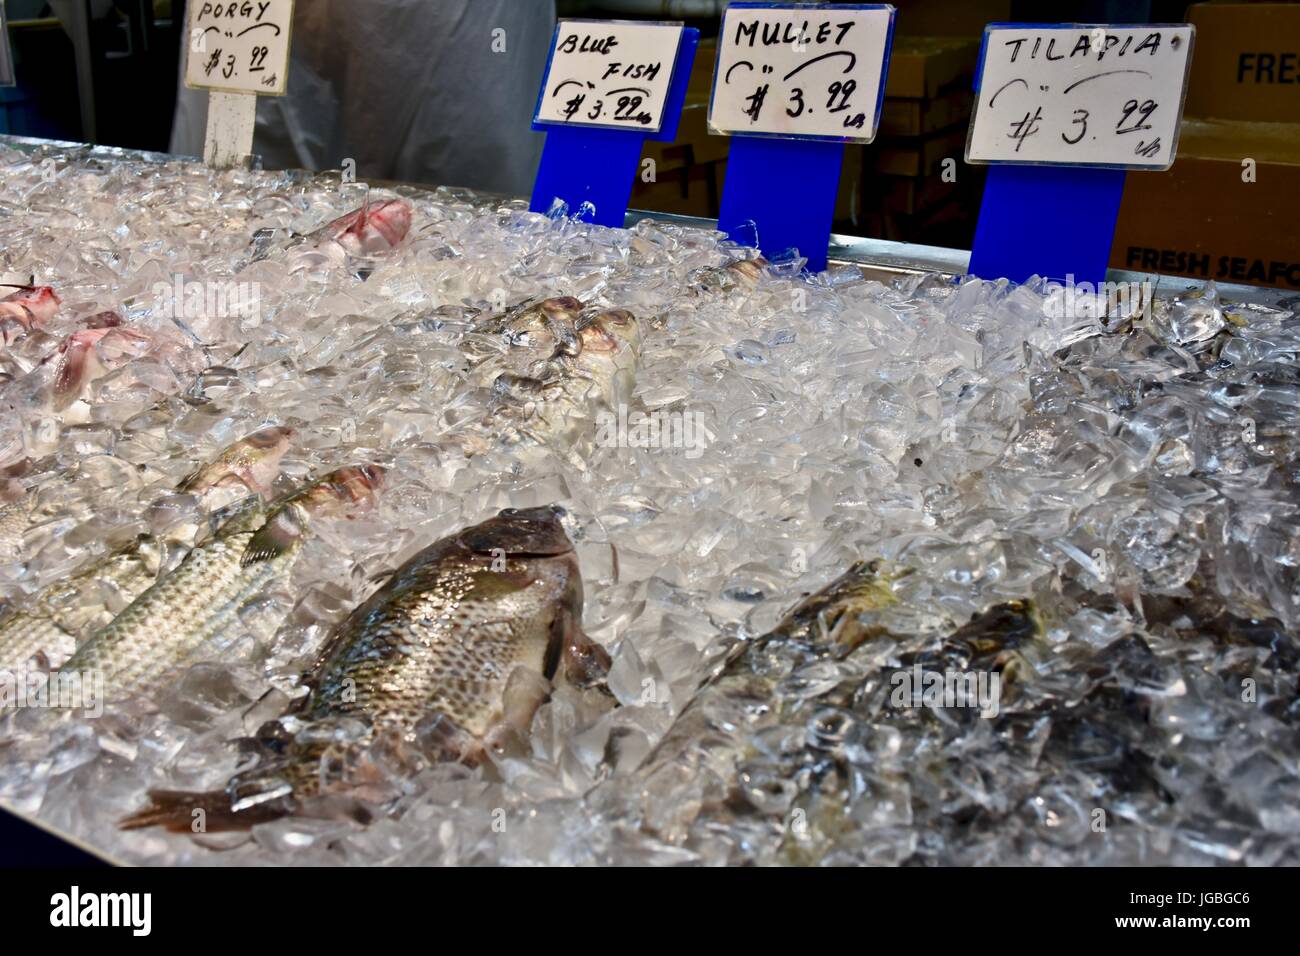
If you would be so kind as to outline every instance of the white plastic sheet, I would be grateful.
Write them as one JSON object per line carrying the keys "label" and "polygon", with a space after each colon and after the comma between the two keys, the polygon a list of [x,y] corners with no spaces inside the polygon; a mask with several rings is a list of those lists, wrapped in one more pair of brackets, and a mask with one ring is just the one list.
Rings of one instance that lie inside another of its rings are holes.
{"label": "white plastic sheet", "polygon": [[[288,92],[285,96],[260,98],[253,149],[269,168],[339,169],[347,158],[355,160],[357,177],[465,186],[517,195],[529,194],[544,137],[531,131],[530,122],[556,19],[552,0],[301,0],[295,8]],[[187,155],[202,154],[208,94],[181,86],[172,133],[170,151]]]}

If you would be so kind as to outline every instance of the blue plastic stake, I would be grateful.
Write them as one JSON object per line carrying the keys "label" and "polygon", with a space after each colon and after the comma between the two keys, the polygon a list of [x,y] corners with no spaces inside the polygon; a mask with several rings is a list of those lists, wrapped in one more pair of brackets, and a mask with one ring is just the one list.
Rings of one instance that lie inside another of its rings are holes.
{"label": "blue plastic stake", "polygon": [[645,140],[668,141],[675,140],[699,36],[697,28],[683,28],[659,133],[649,134],[635,130],[533,122],[532,129],[547,134],[530,204],[530,211],[547,213],[557,197],[565,202],[573,213],[586,201],[595,208],[593,222],[612,227],[623,227]]}
{"label": "blue plastic stake", "polygon": [[719,218],[719,228],[739,242],[750,236],[747,221],[753,221],[762,251],[769,256],[795,247],[808,260],[806,268],[816,273],[825,269],[845,143],[830,141],[784,139],[738,135],[732,136]]}
{"label": "blue plastic stake", "polygon": [[995,164],[989,167],[968,273],[989,279],[1005,278],[1021,283],[1034,274],[1061,281],[1072,275],[1075,282],[1104,282],[1125,182],[1125,169],[1037,165]]}

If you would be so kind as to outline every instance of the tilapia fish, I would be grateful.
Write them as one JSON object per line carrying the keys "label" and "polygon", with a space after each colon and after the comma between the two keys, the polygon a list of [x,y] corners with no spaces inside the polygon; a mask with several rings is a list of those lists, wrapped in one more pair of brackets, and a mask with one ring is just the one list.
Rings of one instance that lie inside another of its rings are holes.
{"label": "tilapia fish", "polygon": [[488,414],[461,431],[462,443],[469,454],[498,444],[515,445],[524,442],[571,447],[586,431],[594,436],[593,420],[600,411],[611,411],[621,396],[631,395],[642,335],[637,319],[627,310],[614,309],[583,317],[577,299],[547,299],[535,308],[507,318],[497,330],[515,344],[523,343],[536,358],[522,366],[513,366],[511,354],[487,359],[471,373],[478,381],[490,381],[495,401]]}
{"label": "tilapia fish", "polygon": [[908,570],[887,567],[878,561],[859,561],[822,589],[804,598],[770,631],[750,641],[738,643],[724,659],[722,670],[693,697],[661,742],[642,765],[642,772],[650,773],[671,764],[673,772],[695,773],[706,763],[722,778],[730,778],[741,755],[728,734],[719,742],[714,711],[721,705],[733,712],[742,725],[753,723],[746,716],[750,711],[771,718],[771,699],[777,680],[762,667],[763,656],[770,647],[790,647],[804,653],[842,655],[882,632],[865,623],[863,613],[898,603],[893,586]]}
{"label": "tilapia fish", "polygon": [[[138,597],[157,578],[168,548],[190,546],[196,526],[170,527],[162,536],[142,535],[40,591],[0,621],[0,670],[15,669],[34,662],[37,667],[59,666],[74,652],[77,641],[96,626],[101,626]],[[275,426],[258,430],[224,449],[218,458],[181,483],[181,490],[198,497],[197,508],[201,514],[217,506],[220,492],[233,486],[245,494],[268,495],[293,429]]]}
{"label": "tilapia fish", "polygon": [[177,567],[152,584],[106,626],[93,633],[64,664],[62,671],[101,672],[108,701],[151,692],[202,650],[218,653],[231,641],[255,626],[254,637],[265,638],[278,626],[278,618],[259,617],[253,625],[239,619],[241,609],[288,578],[302,550],[313,516],[348,514],[370,504],[382,481],[383,470],[371,464],[337,469],[269,508],[258,499],[246,499],[233,507],[212,536],[192,549]]}
{"label": "tilapia fish", "polygon": [[309,691],[285,717],[259,730],[262,754],[258,765],[233,777],[224,790],[206,793],[151,791],[151,805],[122,822],[126,829],[162,825],[178,832],[188,830],[202,809],[207,831],[236,829],[299,812],[318,812],[331,799],[350,800],[365,792],[365,773],[348,773],[363,748],[382,739],[419,760],[458,759],[474,765],[513,733],[524,734],[555,679],[585,687],[605,676],[609,655],[581,632],[582,584],[575,552],[562,527],[558,508],[511,510],[434,543],[414,556],[335,630],[305,681]]}
{"label": "tilapia fish", "polygon": [[[690,800],[653,802],[644,809],[643,826],[666,841],[684,843],[696,819],[719,816],[759,818],[787,862],[811,862],[808,836],[793,839],[781,813],[774,814],[760,783],[749,771],[750,762],[771,763],[760,744],[764,731],[778,727],[816,727],[799,746],[781,751],[781,777],[798,790],[794,803],[819,835],[843,822],[842,805],[827,794],[838,792],[838,781],[824,779],[839,767],[828,755],[835,732],[830,712],[840,716],[853,698],[834,689],[809,697],[782,698],[777,690],[792,667],[850,656],[858,645],[892,635],[885,625],[908,571],[861,561],[827,587],[800,602],[771,632],[736,647],[715,679],[704,686],[683,711],[666,736],[633,775],[633,788],[649,793],[694,793]],[[1008,680],[1023,679],[1030,669],[1030,647],[1043,633],[1031,602],[1017,601],[995,605],[939,642],[935,651],[903,660],[904,667],[975,668],[1004,671]]]}

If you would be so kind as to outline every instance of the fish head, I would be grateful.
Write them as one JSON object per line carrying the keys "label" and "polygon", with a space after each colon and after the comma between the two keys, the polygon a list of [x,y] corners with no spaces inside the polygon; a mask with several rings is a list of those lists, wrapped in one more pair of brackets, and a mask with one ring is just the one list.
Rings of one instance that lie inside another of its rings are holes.
{"label": "fish head", "polygon": [[115,311],[102,311],[82,320],[86,329],[93,330],[116,328],[124,324],[122,317]]}
{"label": "fish head", "polygon": [[265,496],[270,492],[271,485],[278,474],[281,461],[296,430],[287,426],[268,426],[250,433],[224,449],[214,461],[198,470],[181,482],[177,491],[199,495],[203,495],[216,488],[242,487],[248,491]]}
{"label": "fish head", "polygon": [[768,263],[764,258],[738,260],[730,263],[725,267],[735,280],[746,288],[752,288],[757,285],[763,274],[763,270]]}
{"label": "fish head", "polygon": [[368,214],[372,227],[381,235],[390,248],[397,245],[409,232],[413,217],[413,210],[409,203],[399,199],[391,199],[370,204]]}
{"label": "fish head", "polygon": [[1032,658],[1036,656],[1044,630],[1041,614],[1032,600],[1010,600],[996,605],[972,617],[971,621],[952,634],[949,639],[950,643],[967,650],[973,667],[988,667],[1002,673],[1004,680],[1017,682],[1033,672]]}
{"label": "fish head", "polygon": [[401,199],[373,201],[327,224],[319,231],[325,238],[334,240],[344,251],[353,256],[365,256],[379,254],[392,248],[402,241],[408,232],[412,221],[412,210],[409,204]]}
{"label": "fish head", "polygon": [[352,518],[373,506],[385,481],[386,469],[374,464],[368,463],[348,466],[334,470],[309,485],[291,499],[304,508],[309,515]]}
{"label": "fish head", "polygon": [[247,567],[255,563],[273,560],[296,550],[306,539],[313,518],[354,518],[372,507],[384,482],[385,469],[375,464],[359,464],[337,469],[308,484],[279,503],[249,540],[241,559],[241,566]]}
{"label": "fish head", "polygon": [[553,321],[567,322],[571,325],[575,323],[584,308],[583,303],[574,296],[561,296],[545,299],[540,303],[539,309],[545,316]]}
{"label": "fish head", "polygon": [[861,560],[854,563],[841,575],[825,587],[809,596],[795,606],[777,627],[774,634],[804,639],[814,643],[838,644],[850,649],[883,633],[881,629],[864,621],[863,614],[897,603],[893,583],[910,573],[912,569],[895,567],[878,560]]}
{"label": "fish head", "polygon": [[524,509],[505,509],[492,518],[461,532],[458,538],[459,543],[468,550],[483,554],[500,554],[523,557],[549,557],[572,553],[573,546],[565,531],[561,520],[565,512],[556,505]]}
{"label": "fish head", "polygon": [[5,315],[12,317],[29,330],[46,323],[56,315],[62,300],[51,286],[40,286],[30,285],[21,287],[0,299],[0,316]]}
{"label": "fish head", "polygon": [[582,346],[582,355],[587,356],[613,359],[618,364],[622,364],[621,360],[637,351],[641,342],[641,332],[638,320],[629,311],[622,309],[612,309],[597,314],[582,324],[579,330]]}
{"label": "fish head", "polygon": [[582,303],[574,297],[565,296],[549,298],[507,317],[501,327],[508,345],[540,349],[550,354],[575,354],[580,347],[575,330],[575,325],[583,307]]}

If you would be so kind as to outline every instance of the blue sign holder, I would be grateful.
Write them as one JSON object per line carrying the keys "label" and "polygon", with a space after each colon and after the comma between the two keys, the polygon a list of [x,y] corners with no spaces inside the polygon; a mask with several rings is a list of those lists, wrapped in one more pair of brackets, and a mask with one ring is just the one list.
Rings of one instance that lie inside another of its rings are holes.
{"label": "blue sign holder", "polygon": [[[807,260],[805,268],[813,273],[825,270],[845,145],[851,140],[822,137],[785,138],[772,135],[733,133],[731,139],[718,226],[732,239],[745,245],[756,241],[767,257],[795,248]],[[891,11],[872,128],[878,129],[892,49],[896,12]],[[734,2],[727,9],[785,7],[790,3]],[[882,4],[836,4],[840,10],[878,9]]]}
{"label": "blue sign holder", "polygon": [[[1102,283],[1105,279],[1126,177],[1126,169],[1040,164],[992,163],[989,168],[967,273],[989,279],[1007,278],[1020,284],[1035,275],[1062,281],[1072,276],[1075,282]],[[994,23],[985,28],[974,85],[975,95],[979,95],[990,27],[1045,27],[1044,23]]]}
{"label": "blue sign holder", "polygon": [[1038,165],[994,164],[989,168],[968,273],[989,279],[1004,278],[1020,283],[1035,275],[1062,281],[1071,276],[1075,282],[1102,283],[1105,279],[1126,177],[1125,169]]}
{"label": "blue sign holder", "polygon": [[845,144],[833,141],[782,139],[736,135],[731,140],[718,226],[733,239],[743,243],[752,242],[755,229],[761,250],[768,256],[793,248],[808,259],[806,268],[814,273],[825,269]]}
{"label": "blue sign holder", "polygon": [[634,129],[533,122],[532,129],[547,134],[530,204],[530,211],[547,213],[557,198],[567,204],[572,215],[585,202],[595,208],[592,221],[602,226],[623,227],[644,145],[647,140],[668,141],[675,140],[699,37],[698,29],[683,27],[659,132],[650,134]]}

